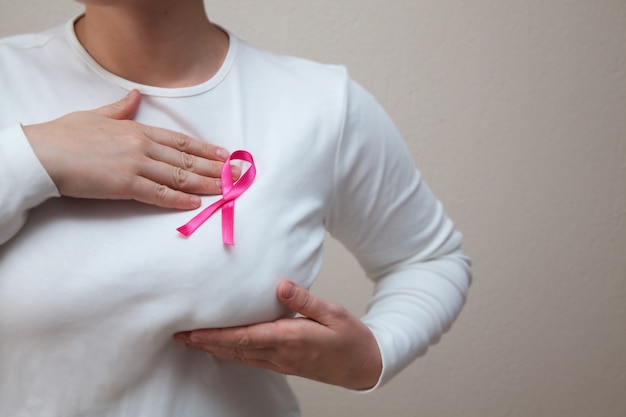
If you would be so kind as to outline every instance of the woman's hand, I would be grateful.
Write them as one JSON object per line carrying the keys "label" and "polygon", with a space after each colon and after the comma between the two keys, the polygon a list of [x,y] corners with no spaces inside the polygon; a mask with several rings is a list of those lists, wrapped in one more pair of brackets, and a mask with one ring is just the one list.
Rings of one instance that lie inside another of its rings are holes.
{"label": "woman's hand", "polygon": [[[22,127],[35,153],[62,195],[79,198],[102,199],[133,199],[145,203],[169,208],[190,209],[199,207],[201,203],[198,195],[219,194],[221,190],[219,178],[221,168],[228,155],[227,151],[202,141],[177,132],[145,125],[129,120],[135,115],[141,100],[141,94],[135,89],[120,101],[94,110],[71,113],[53,121]],[[235,177],[239,175],[238,169],[234,168]]]}
{"label": "woman's hand", "polygon": [[185,343],[190,347],[206,351],[219,358],[259,368],[269,369],[280,373],[299,376],[352,389],[368,389],[376,385],[382,371],[382,361],[376,340],[370,330],[357,318],[351,314],[341,305],[320,299],[301,287],[289,281],[283,281],[278,288],[278,297],[282,304],[306,317],[283,319],[273,322],[233,328],[197,330],[175,334],[175,339]]}

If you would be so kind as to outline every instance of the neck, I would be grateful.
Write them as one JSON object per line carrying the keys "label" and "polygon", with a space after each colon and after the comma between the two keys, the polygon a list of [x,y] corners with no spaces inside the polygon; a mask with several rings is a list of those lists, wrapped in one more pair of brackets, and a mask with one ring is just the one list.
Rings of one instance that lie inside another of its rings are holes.
{"label": "neck", "polygon": [[228,49],[228,36],[210,22],[205,12],[203,0],[167,1],[152,0],[147,2],[129,2],[121,5],[99,6],[86,5],[84,16],[76,22],[75,28],[78,39],[97,62],[109,71],[124,78],[141,84],[165,87],[182,87],[201,83],[211,78],[220,68]]}

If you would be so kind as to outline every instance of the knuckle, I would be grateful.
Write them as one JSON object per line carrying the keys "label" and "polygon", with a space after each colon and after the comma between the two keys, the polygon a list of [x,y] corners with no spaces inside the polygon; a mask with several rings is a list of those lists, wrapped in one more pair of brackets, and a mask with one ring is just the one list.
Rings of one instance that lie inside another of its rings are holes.
{"label": "knuckle", "polygon": [[347,315],[347,311],[345,307],[342,305],[338,303],[334,302],[328,302],[326,307],[328,311],[329,315],[333,316],[331,317],[341,318],[345,317]]}
{"label": "knuckle", "polygon": [[253,341],[252,339],[249,335],[245,334],[240,337],[238,341],[238,345],[237,349],[239,349],[239,350],[253,347]]}
{"label": "knuckle", "polygon": [[194,168],[195,164],[195,158],[191,155],[185,152],[181,152],[181,161],[182,167],[186,170],[191,170]]}
{"label": "knuckle", "polygon": [[190,146],[191,140],[188,136],[178,132],[173,133],[173,140],[176,146],[179,150],[185,150],[189,148]]}
{"label": "knuckle", "polygon": [[154,189],[154,200],[159,203],[166,201],[169,194],[169,190],[166,186],[161,184],[157,184]]}
{"label": "knuckle", "polygon": [[307,311],[314,310],[316,306],[316,301],[314,297],[313,297],[308,293],[300,293],[295,300],[296,305],[301,309],[304,311]]}
{"label": "knuckle", "polygon": [[125,138],[123,138],[124,142],[128,144],[129,147],[138,153],[146,154],[152,142],[148,140],[147,137],[139,132],[128,132]]}
{"label": "knuckle", "polygon": [[134,197],[138,192],[138,185],[136,179],[131,175],[121,175],[113,181],[113,187],[116,197],[122,199],[129,199]]}
{"label": "knuckle", "polygon": [[138,132],[140,128],[139,129],[139,125],[136,121],[128,119],[124,119],[122,120],[118,120],[117,123],[122,127],[130,131]]}
{"label": "knuckle", "polygon": [[172,171],[172,179],[175,186],[179,188],[182,187],[187,184],[188,180],[188,172],[183,169],[179,167],[174,167]]}
{"label": "knuckle", "polygon": [[273,363],[276,371],[285,375],[298,375],[298,364],[292,360],[286,359],[281,360],[283,361]]}

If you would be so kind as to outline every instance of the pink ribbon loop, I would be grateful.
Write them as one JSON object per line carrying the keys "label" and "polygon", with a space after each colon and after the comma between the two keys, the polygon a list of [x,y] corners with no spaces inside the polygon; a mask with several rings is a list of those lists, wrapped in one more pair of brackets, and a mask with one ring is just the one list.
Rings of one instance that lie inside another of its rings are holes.
{"label": "pink ribbon loop", "polygon": [[[235,200],[249,188],[253,181],[256,175],[256,169],[252,155],[246,151],[239,150],[232,153],[224,164],[221,171],[222,193],[223,197],[219,200],[207,207],[194,217],[188,223],[176,229],[185,236],[189,236],[220,208],[222,209],[222,238],[225,245],[234,245],[234,210]],[[233,160],[241,160],[251,163],[250,167],[241,176],[234,184],[233,181],[230,162]]]}

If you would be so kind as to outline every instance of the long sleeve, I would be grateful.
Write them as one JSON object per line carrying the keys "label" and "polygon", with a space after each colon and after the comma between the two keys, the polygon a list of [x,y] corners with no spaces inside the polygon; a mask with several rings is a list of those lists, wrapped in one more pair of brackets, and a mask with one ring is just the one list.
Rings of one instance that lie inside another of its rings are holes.
{"label": "long sleeve", "polygon": [[461,249],[462,234],[457,232],[438,201],[421,178],[398,131],[384,111],[372,96],[354,82],[348,82],[345,122],[334,171],[336,180],[334,195],[327,215],[327,229],[353,253],[369,278],[375,282],[375,291],[363,321],[373,332],[379,345],[383,361],[383,371],[377,387],[385,383],[411,361],[421,355],[447,331],[463,306],[471,280],[469,261]]}
{"label": "long sleeve", "polygon": [[28,211],[32,208],[40,204],[47,199],[59,195],[58,190],[35,155],[19,124],[0,130],[0,245],[5,243],[20,230],[26,220]]}

